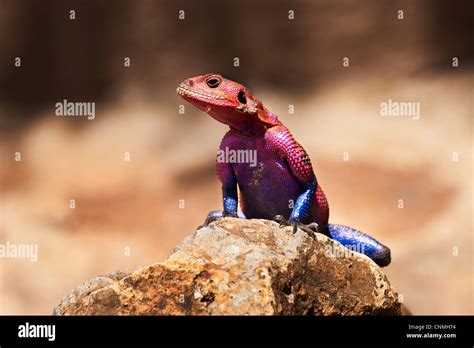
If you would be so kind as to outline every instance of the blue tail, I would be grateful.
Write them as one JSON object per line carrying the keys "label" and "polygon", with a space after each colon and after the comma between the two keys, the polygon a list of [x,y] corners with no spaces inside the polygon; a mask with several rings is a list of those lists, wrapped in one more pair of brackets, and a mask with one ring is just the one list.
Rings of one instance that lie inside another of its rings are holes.
{"label": "blue tail", "polygon": [[381,267],[387,266],[391,261],[391,254],[390,249],[373,238],[365,234],[350,227],[341,225],[332,224],[328,224],[327,227],[331,238],[339,242],[343,245],[354,251],[360,252],[366,255],[374,261],[378,265]]}

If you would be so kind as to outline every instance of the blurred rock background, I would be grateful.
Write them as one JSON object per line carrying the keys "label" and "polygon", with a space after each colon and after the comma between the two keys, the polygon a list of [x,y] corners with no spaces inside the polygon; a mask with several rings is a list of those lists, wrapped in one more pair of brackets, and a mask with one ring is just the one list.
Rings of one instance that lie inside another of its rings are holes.
{"label": "blurred rock background", "polygon": [[[188,77],[214,71],[247,85],[290,129],[308,151],[331,204],[331,221],[356,227],[372,235],[392,248],[393,262],[385,271],[413,314],[473,314],[472,153],[472,84],[474,56],[472,37],[473,2],[465,1],[268,1],[52,1],[0,0],[0,243],[38,244],[39,261],[0,258],[0,314],[49,314],[67,292],[82,280],[123,268],[152,263],[166,256],[177,243],[201,224],[208,211],[221,207],[220,187],[214,173],[215,152],[226,127],[187,105],[183,115],[177,111],[183,102],[175,93],[176,84]],[[96,120],[55,116],[54,104],[63,100],[96,102]],[[388,100],[421,102],[421,119],[380,117],[379,105]],[[350,59],[350,67],[342,67],[343,56]],[[459,67],[452,67],[452,57],[459,57]],[[131,152],[131,162],[124,161],[124,152]],[[124,57],[130,57],[131,67],[124,67]],[[22,162],[15,162],[15,152],[21,152]],[[21,57],[21,68],[15,67],[15,57]],[[76,200],[76,209],[69,209],[69,200]],[[404,209],[397,208],[399,198],[404,200]],[[288,20],[289,11],[294,10],[295,20]],[[399,9],[403,10],[404,20],[397,19]],[[295,114],[288,113],[288,105],[294,105]],[[178,19],[179,11],[184,10],[185,20]],[[453,161],[453,152],[459,153],[459,161]],[[342,160],[345,152],[349,153],[349,161]],[[72,9],[77,19],[68,19]],[[232,65],[236,56],[241,66]]]}

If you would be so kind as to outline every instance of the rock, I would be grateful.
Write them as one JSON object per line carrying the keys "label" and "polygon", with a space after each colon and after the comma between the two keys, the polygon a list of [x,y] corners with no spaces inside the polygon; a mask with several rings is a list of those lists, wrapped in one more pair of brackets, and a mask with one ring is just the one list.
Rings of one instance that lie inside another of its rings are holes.
{"label": "rock", "polygon": [[338,243],[321,234],[316,234],[314,239],[300,229],[294,235],[289,227],[281,228],[275,222],[264,220],[243,220],[227,218],[201,228],[184,240],[164,261],[129,272],[116,272],[110,275],[97,277],[82,284],[64,298],[54,311],[56,315],[277,315],[400,315],[397,291],[392,288],[386,276],[374,262],[364,255],[350,251]]}

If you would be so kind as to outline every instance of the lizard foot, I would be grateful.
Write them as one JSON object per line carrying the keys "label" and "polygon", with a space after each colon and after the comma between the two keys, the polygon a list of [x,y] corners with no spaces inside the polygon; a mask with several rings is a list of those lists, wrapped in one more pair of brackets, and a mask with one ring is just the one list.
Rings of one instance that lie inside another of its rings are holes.
{"label": "lizard foot", "polygon": [[280,227],[287,226],[292,226],[293,228],[293,233],[296,233],[298,228],[307,233],[312,237],[315,238],[314,233],[318,233],[319,231],[319,227],[317,223],[313,222],[309,224],[304,224],[298,221],[290,221],[284,218],[285,217],[281,215],[277,215],[272,219],[275,221],[279,223]]}
{"label": "lizard foot", "polygon": [[213,211],[209,213],[205,220],[203,224],[198,227],[198,229],[203,227],[207,227],[211,222],[217,221],[222,219],[225,217],[231,217],[245,219],[245,216],[240,212],[228,214],[223,212],[222,210],[216,210],[218,211]]}

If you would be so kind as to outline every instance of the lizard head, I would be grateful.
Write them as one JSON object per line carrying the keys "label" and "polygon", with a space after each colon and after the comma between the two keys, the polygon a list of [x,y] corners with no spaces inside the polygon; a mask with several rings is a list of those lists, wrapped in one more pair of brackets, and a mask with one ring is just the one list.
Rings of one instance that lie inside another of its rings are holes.
{"label": "lizard head", "polygon": [[180,83],[177,88],[177,93],[184,99],[196,107],[206,112],[212,117],[220,122],[228,125],[233,129],[239,132],[246,133],[251,133],[263,128],[267,128],[279,124],[277,117],[268,111],[258,99],[253,96],[249,89],[238,83],[227,79],[218,74],[211,73],[190,78]]}

